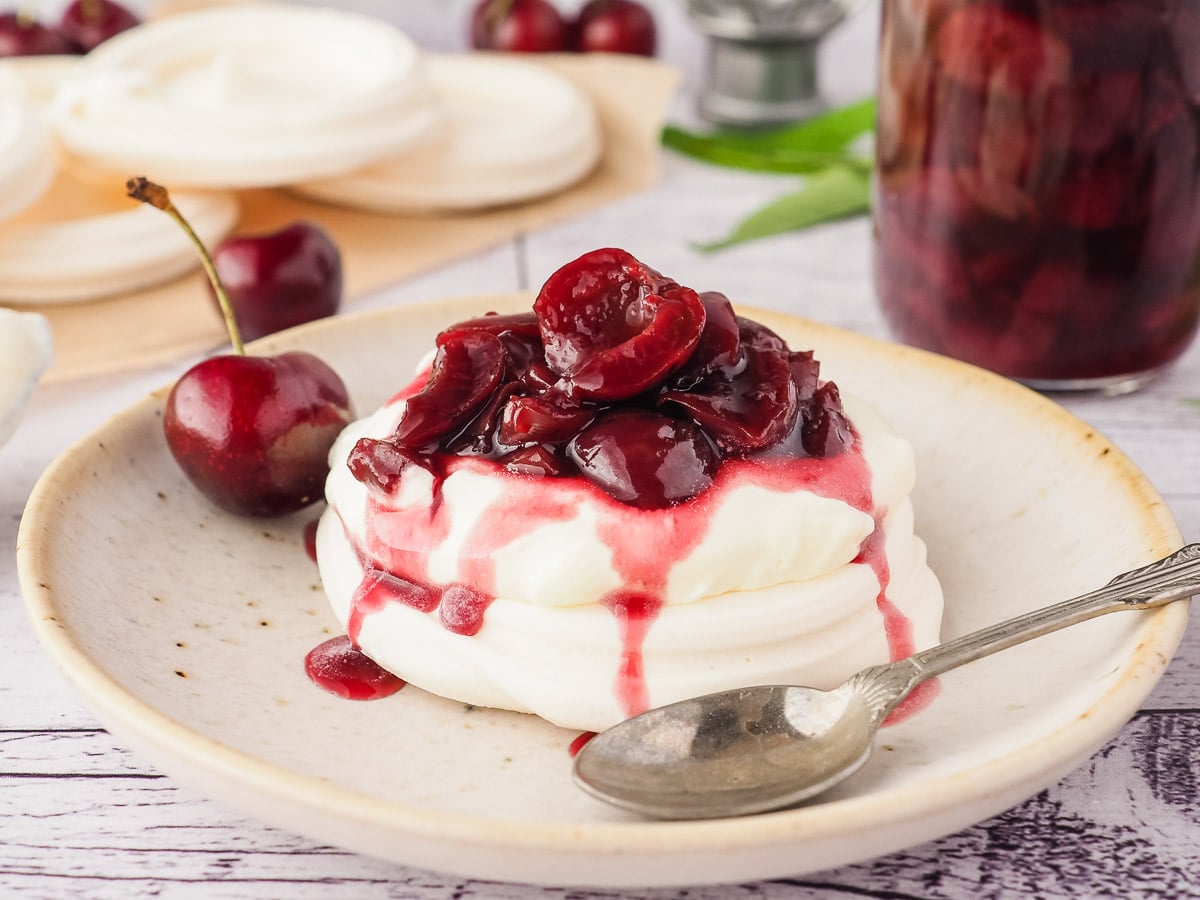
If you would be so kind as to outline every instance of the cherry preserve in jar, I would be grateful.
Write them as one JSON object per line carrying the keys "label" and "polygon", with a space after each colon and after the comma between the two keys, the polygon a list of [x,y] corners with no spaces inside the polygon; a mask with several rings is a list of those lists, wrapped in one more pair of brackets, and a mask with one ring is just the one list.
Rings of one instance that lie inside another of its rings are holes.
{"label": "cherry preserve in jar", "polygon": [[883,7],[874,217],[876,286],[885,315],[896,336],[907,342],[978,364],[1043,389],[1133,389],[1182,353],[1197,330],[1200,298],[1200,0],[884,0]]}

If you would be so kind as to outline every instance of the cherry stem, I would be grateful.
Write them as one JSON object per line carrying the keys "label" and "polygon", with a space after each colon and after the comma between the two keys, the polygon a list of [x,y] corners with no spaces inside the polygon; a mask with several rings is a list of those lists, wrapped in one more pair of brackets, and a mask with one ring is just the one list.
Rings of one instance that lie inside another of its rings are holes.
{"label": "cherry stem", "polygon": [[200,238],[170,199],[167,189],[141,176],[127,179],[126,192],[129,197],[147,204],[168,214],[180,225],[199,252],[201,264],[215,292],[235,354],[245,355],[244,346],[231,303],[218,274],[210,254]]}
{"label": "cherry stem", "polygon": [[100,0],[80,0],[80,8],[81,16],[85,21],[92,22],[96,22],[100,20],[102,16],[102,9]]}

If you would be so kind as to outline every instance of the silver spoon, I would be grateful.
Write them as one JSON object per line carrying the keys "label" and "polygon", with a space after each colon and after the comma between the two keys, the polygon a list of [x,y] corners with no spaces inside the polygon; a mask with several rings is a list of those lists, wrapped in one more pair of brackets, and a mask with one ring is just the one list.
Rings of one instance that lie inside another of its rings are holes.
{"label": "silver spoon", "polygon": [[863,669],[831,692],[796,686],[756,686],[722,692],[670,704],[633,717],[596,736],[576,755],[574,780],[586,792],[613,805],[654,818],[689,819],[744,815],[791,806],[822,793],[860,769],[871,755],[874,734],[885,718],[919,683],[979,658],[1107,613],[1156,607],[1200,592],[1200,544],[1191,544],[1156,562],[1117,576],[1103,588],[968,634],[890,664]]}

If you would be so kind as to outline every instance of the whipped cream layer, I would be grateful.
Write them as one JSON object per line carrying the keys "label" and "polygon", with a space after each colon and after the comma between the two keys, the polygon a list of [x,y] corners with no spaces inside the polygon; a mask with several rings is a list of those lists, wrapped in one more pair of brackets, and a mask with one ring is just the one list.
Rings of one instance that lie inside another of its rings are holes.
{"label": "whipped cream layer", "polygon": [[[534,713],[564,727],[598,731],[646,708],[714,690],[770,681],[831,686],[866,665],[882,663],[937,643],[942,595],[914,532],[909,494],[915,478],[912,451],[867,404],[842,398],[857,434],[856,449],[825,459],[768,458],[726,461],[709,491],[669,509],[640,510],[621,504],[577,478],[538,478],[507,473],[491,463],[457,458],[438,478],[418,466],[406,467],[393,494],[370,491],[352,477],[345,461],[359,437],[387,438],[404,410],[400,400],[348,428],[333,449],[325,512],[317,536],[318,559],[331,606],[353,640],[377,662],[414,685],[463,702]],[[394,591],[384,572],[438,587],[440,599]]]}
{"label": "whipped cream layer", "polygon": [[73,77],[62,85],[54,104],[55,123],[66,148],[94,167],[126,173],[143,170],[174,186],[231,187],[271,186],[347,172],[397,153],[424,137],[436,119],[417,48],[402,32],[377,19],[330,9],[254,4],[193,12],[148,23],[119,34],[88,55]]}
{"label": "whipped cream layer", "polygon": [[488,55],[429,56],[428,71],[432,91],[444,112],[445,126],[432,138],[409,152],[339,178],[311,182],[294,187],[298,193],[335,203],[382,212],[471,209],[529,200],[570,186],[595,168],[603,145],[596,112],[590,98],[563,76],[531,63]]}

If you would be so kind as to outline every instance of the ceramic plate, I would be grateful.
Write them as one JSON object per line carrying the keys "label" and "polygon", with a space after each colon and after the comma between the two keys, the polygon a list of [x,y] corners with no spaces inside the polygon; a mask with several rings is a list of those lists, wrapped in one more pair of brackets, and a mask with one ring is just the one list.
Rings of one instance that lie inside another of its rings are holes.
{"label": "ceramic plate", "polygon": [[[147,398],[68,451],[45,474],[25,511],[18,551],[23,591],[43,644],[113,732],[159,767],[237,809],[313,838],[402,863],[474,877],[540,883],[641,886],[746,880],[791,875],[884,854],[968,826],[1031,796],[1085,760],[1134,713],[1163,671],[1185,627],[1186,606],[1106,616],[945,675],[935,704],[880,735],[880,750],[868,767],[821,802],[794,810],[741,819],[671,823],[638,820],[583,796],[571,784],[569,746],[576,734],[520,714],[466,708],[410,688],[373,704],[340,700],[311,686],[302,670],[304,653],[337,629],[303,546],[303,528],[316,512],[276,521],[239,520],[214,510],[184,481],[166,450],[159,430],[163,392]],[[816,347],[825,374],[877,405],[915,445],[918,460],[917,523],[947,593],[947,638],[1083,591],[1179,547],[1180,533],[1160,498],[1133,465],[1105,439],[1046,399],[972,367],[777,314],[754,314],[800,347]],[[528,296],[463,299],[331,320],[259,342],[262,350],[303,346],[336,365],[366,413],[405,381],[441,326],[488,309],[527,308]]]}

